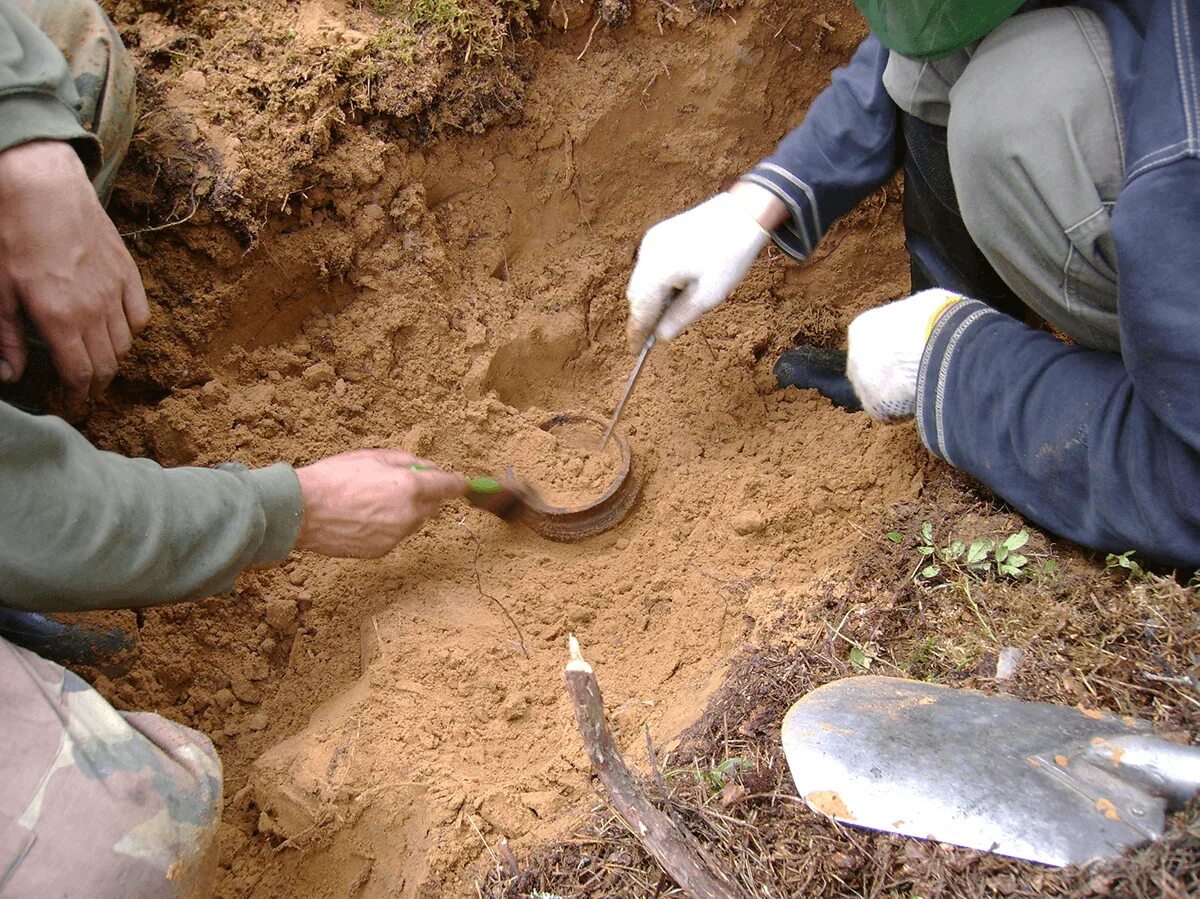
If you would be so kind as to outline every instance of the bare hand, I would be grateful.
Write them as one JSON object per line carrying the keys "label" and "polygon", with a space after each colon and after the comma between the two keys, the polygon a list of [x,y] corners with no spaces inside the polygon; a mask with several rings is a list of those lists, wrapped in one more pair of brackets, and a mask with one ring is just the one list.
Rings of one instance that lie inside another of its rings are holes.
{"label": "bare hand", "polygon": [[296,548],[341,557],[377,558],[387,553],[402,539],[416,532],[427,518],[436,513],[443,501],[467,494],[468,482],[464,476],[438,470],[432,463],[404,452],[382,449],[365,449],[338,454],[297,470],[304,501],[304,513]]}
{"label": "bare hand", "polygon": [[11,383],[20,379],[27,361],[26,333],[21,308],[46,340],[71,404],[100,393],[115,376],[118,363],[131,349],[133,337],[149,322],[149,309],[138,270],[116,229],[99,202],[81,161],[68,143],[57,141],[34,141],[0,152],[0,313],[0,381]]}

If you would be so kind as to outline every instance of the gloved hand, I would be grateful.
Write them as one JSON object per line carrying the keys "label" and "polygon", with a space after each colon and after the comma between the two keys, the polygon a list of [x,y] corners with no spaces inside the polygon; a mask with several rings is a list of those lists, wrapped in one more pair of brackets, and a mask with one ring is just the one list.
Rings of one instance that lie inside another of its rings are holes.
{"label": "gloved hand", "polygon": [[716,307],[733,291],[769,238],[768,232],[759,225],[747,204],[726,193],[721,193],[691,209],[655,225],[644,235],[636,264],[627,288],[629,307],[627,334],[632,350],[637,351],[652,332],[661,340],[669,341],[706,312]]}
{"label": "gloved hand", "polygon": [[866,412],[873,418],[894,423],[914,416],[919,365],[926,343],[937,320],[951,305],[964,298],[943,289],[934,288],[862,313],[851,322],[848,333],[847,375]]}

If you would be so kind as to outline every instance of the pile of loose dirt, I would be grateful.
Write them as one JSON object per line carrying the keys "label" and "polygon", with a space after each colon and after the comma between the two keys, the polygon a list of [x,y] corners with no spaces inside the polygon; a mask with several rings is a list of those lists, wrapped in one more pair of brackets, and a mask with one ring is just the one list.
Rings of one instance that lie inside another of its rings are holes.
{"label": "pile of loose dirt", "polygon": [[597,422],[576,419],[560,423],[554,417],[540,422],[537,427],[520,429],[507,443],[506,453],[518,478],[532,489],[544,503],[563,508],[577,508],[595,502],[613,485],[621,467],[621,455],[617,441],[611,440],[601,447],[604,426]]}
{"label": "pile of loose dirt", "polygon": [[[641,233],[658,219],[707,197],[772,149],[863,35],[849,1],[815,5],[753,0],[734,16],[703,17],[670,4],[636,8],[628,25],[610,32],[584,3],[559,0],[546,12],[554,27],[522,51],[533,73],[504,128],[431,140],[350,109],[346,76],[303,81],[305,102],[286,113],[287,79],[256,82],[255,56],[295,74],[319,73],[339,32],[382,33],[374,12],[325,0],[280,1],[238,16],[221,4],[186,4],[170,14],[119,4],[116,18],[146,66],[151,43],[181,54],[206,78],[179,78],[159,57],[142,72],[152,106],[122,185],[123,230],[138,231],[155,192],[187,222],[131,236],[157,317],[110,402],[92,412],[87,431],[104,447],[173,464],[304,462],[364,445],[405,448],[472,475],[520,463],[555,496],[580,497],[601,481],[610,457],[591,459],[537,426],[557,410],[609,415],[629,372],[623,292]],[[385,559],[367,562],[296,555],[279,569],[244,574],[233,596],[129,615],[142,647],[128,674],[97,682],[120,708],[152,709],[211,733],[227,766],[221,895],[462,895],[502,837],[521,852],[561,829],[565,814],[591,802],[587,766],[560,681],[567,632],[575,632],[602,674],[616,730],[624,745],[641,746],[643,726],[664,740],[697,718],[730,656],[761,627],[814,608],[822,585],[850,576],[855,548],[876,539],[885,509],[918,496],[932,463],[910,427],[888,428],[836,409],[813,393],[771,390],[770,363],[793,334],[836,343],[852,315],[909,289],[894,187],[839,224],[803,267],[768,251],[730,301],[649,361],[622,423],[646,481],[639,508],[619,530],[577,545],[559,545],[457,503]],[[220,176],[192,192],[209,163],[164,143],[173,118],[212,108],[248,175],[227,195]],[[434,90],[439,108],[471,112],[455,65]],[[253,227],[226,209],[255,210]]]}

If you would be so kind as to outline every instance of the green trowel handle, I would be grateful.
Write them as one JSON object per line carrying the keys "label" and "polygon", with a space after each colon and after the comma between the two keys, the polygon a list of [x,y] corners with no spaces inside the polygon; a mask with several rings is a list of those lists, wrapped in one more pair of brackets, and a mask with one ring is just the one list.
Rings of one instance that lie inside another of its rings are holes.
{"label": "green trowel handle", "polygon": [[[492,495],[501,493],[505,490],[504,486],[495,478],[484,476],[468,479],[468,493],[476,495]],[[414,471],[425,471],[438,470],[433,466],[418,464],[411,464],[408,469]]]}

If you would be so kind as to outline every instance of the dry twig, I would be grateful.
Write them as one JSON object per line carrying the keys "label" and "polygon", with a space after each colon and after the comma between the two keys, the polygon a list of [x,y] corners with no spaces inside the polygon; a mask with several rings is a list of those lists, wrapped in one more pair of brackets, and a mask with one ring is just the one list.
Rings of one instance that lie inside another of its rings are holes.
{"label": "dry twig", "polygon": [[570,657],[564,673],[586,750],[594,770],[607,791],[610,803],[647,850],[685,891],[698,899],[736,899],[742,893],[714,874],[702,860],[697,846],[686,838],[669,818],[652,804],[640,790],[620,753],[607,723],[600,689],[592,668],[582,657],[575,636],[569,636]]}

